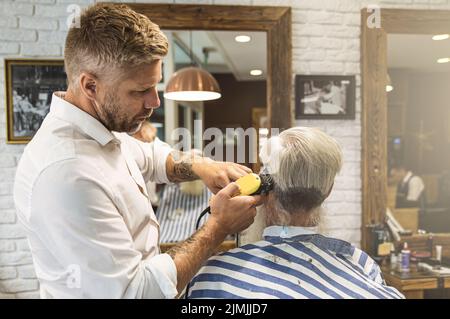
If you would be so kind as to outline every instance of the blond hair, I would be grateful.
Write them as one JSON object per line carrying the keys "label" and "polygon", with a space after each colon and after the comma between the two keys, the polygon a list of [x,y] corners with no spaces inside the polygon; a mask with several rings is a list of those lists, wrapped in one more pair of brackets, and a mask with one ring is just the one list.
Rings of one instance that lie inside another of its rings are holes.
{"label": "blond hair", "polygon": [[105,77],[113,72],[121,72],[134,67],[160,59],[168,53],[168,40],[157,25],[153,23],[145,16],[134,11],[126,5],[110,4],[95,4],[84,10],[80,18],[80,27],[72,27],[69,31],[66,39],[64,56],[66,72],[68,76],[69,85],[76,87],[79,75],[84,71],[92,74],[100,78]]}

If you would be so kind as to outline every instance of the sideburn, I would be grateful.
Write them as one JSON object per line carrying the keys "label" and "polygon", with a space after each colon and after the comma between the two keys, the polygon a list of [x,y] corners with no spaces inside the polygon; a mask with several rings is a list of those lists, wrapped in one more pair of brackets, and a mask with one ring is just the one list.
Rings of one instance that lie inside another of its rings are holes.
{"label": "sideburn", "polygon": [[105,96],[105,100],[103,105],[101,107],[103,125],[111,131],[122,132],[126,129],[122,127],[124,123],[120,123],[120,111],[119,113],[120,108],[118,103],[118,99],[115,93],[108,92]]}

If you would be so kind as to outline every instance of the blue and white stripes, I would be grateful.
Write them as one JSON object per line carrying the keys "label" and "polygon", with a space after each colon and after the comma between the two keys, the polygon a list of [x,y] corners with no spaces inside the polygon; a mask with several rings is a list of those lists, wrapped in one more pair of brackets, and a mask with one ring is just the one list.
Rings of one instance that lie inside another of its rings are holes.
{"label": "blue and white stripes", "polygon": [[[177,242],[183,241],[190,237],[195,231],[195,227],[197,219],[203,210],[209,206],[209,199],[212,194],[205,186],[203,192],[200,196],[194,196],[181,192],[178,184],[170,184],[165,186],[161,197],[161,201],[156,213],[160,226],[160,242],[164,243]],[[207,216],[205,216],[200,225],[203,225],[207,218]]]}
{"label": "blue and white stripes", "polygon": [[374,299],[383,298],[404,298],[396,289],[385,285],[378,266],[367,254],[343,241],[326,237],[316,234],[306,234],[289,238],[273,237],[265,237],[264,241],[244,246],[211,258],[191,282],[189,290],[189,298],[280,298],[284,299],[297,298],[355,298],[359,299],[366,298]]}

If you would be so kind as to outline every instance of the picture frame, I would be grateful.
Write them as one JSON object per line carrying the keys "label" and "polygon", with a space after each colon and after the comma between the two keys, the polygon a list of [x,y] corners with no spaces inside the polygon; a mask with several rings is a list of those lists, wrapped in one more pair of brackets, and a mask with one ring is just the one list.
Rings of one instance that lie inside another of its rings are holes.
{"label": "picture frame", "polygon": [[296,75],[295,80],[295,114],[296,120],[305,119],[355,119],[355,101],[356,97],[355,76],[323,75]]}
{"label": "picture frame", "polygon": [[5,80],[6,102],[6,115],[7,143],[12,144],[24,144],[29,142],[39,128],[43,120],[49,111],[52,96],[54,91],[65,91],[67,88],[67,78],[64,68],[64,61],[60,59],[5,59]]}

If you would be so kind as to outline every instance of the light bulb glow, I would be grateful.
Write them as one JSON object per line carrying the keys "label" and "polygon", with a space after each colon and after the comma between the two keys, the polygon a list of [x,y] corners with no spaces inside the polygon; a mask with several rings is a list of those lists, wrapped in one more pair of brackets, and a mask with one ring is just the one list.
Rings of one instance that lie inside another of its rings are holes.
{"label": "light bulb glow", "polygon": [[168,92],[164,93],[164,98],[177,101],[206,101],[218,99],[221,97],[221,94],[216,92],[208,91],[178,91],[176,92]]}
{"label": "light bulb glow", "polygon": [[450,38],[450,35],[448,34],[438,34],[440,35],[436,35],[431,38],[436,41],[440,41],[445,40]]}
{"label": "light bulb glow", "polygon": [[450,58],[441,58],[437,60],[437,63],[441,64],[448,63],[450,62]]}
{"label": "light bulb glow", "polygon": [[251,69],[250,74],[253,76],[258,76],[262,75],[263,71],[262,73],[262,70],[256,69],[252,70]]}
{"label": "light bulb glow", "polygon": [[235,37],[235,41],[238,42],[242,43],[246,43],[251,41],[251,37],[246,35],[239,35]]}

